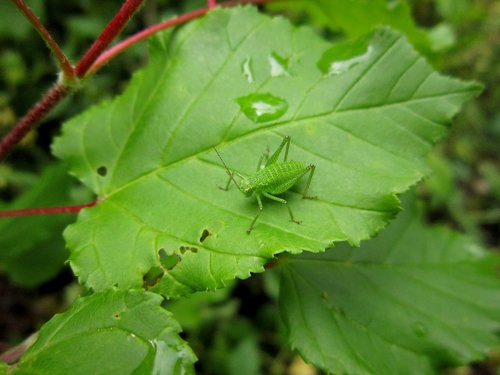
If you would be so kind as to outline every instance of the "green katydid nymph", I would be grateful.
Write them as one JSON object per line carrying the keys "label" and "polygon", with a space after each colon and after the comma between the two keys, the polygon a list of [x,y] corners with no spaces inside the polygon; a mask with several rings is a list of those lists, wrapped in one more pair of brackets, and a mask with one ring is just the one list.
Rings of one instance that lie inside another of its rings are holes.
{"label": "green katydid nymph", "polygon": [[[302,197],[305,199],[315,199],[307,195],[315,169],[315,165],[311,164],[307,165],[302,162],[287,160],[290,143],[290,137],[286,136],[275,152],[269,157],[267,153],[261,157],[258,164],[256,173],[251,176],[246,177],[228,167],[217,150],[215,150],[223,164],[229,177],[229,179],[225,187],[219,187],[223,190],[227,191],[232,180],[241,193],[248,197],[255,195],[258,203],[259,209],[250,226],[247,230],[247,234],[250,234],[263,210],[262,197],[263,196],[275,201],[285,204],[288,209],[291,221],[300,224],[300,221],[296,220],[287,201],[276,196],[287,191],[300,180],[303,176],[309,172],[309,176]],[[280,155],[285,147],[284,157],[282,162],[277,161]],[[236,182],[235,175],[241,178],[240,182]]]}

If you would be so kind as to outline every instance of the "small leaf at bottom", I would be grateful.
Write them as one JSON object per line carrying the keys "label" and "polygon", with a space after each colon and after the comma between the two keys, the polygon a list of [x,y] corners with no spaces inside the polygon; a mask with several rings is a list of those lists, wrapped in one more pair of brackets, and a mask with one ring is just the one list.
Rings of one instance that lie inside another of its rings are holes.
{"label": "small leaf at bottom", "polygon": [[14,374],[62,375],[69,374],[75,375],[102,374],[112,375],[137,374],[155,374],[175,375],[194,374],[193,365],[196,358],[187,344],[179,337],[180,327],[170,314],[160,306],[162,298],[156,294],[140,291],[115,291],[111,290],[79,299],[65,312],[56,316],[42,327],[39,338],[22,358]]}

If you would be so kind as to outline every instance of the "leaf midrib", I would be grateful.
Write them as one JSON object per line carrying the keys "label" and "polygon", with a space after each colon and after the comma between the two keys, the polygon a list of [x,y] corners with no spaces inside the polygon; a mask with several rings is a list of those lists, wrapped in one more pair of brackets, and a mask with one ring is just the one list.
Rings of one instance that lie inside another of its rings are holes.
{"label": "leaf midrib", "polygon": [[[355,325],[361,327],[366,330],[373,334],[381,340],[386,343],[390,346],[395,346],[399,348],[404,351],[414,354],[418,358],[428,361],[426,356],[418,352],[414,349],[404,346],[398,343],[392,342],[383,336],[378,332],[374,330],[354,319],[347,314],[341,315],[350,322]],[[312,288],[317,291],[317,294],[320,295],[323,293],[323,290],[318,289],[318,287],[309,279],[303,275],[295,269],[294,272],[302,279]],[[337,311],[337,307],[328,305],[327,308],[332,315],[335,315],[333,310]]]}
{"label": "leaf midrib", "polygon": [[[215,147],[222,149],[225,144],[229,144],[233,141],[239,141],[246,138],[256,137],[261,133],[268,131],[268,128],[273,127],[277,130],[288,126],[298,126],[300,123],[308,121],[321,119],[332,115],[331,111],[320,115],[306,117],[296,120],[292,123],[288,122],[270,124],[240,135],[236,138],[232,139],[228,141],[207,147],[201,150],[196,153],[177,160],[167,165],[161,165],[154,169],[134,178],[121,186],[116,188],[112,191],[105,193],[108,198],[119,192],[144,179],[168,169],[175,167],[196,158],[199,158],[201,155],[210,151]],[[470,91],[469,89],[453,93],[454,94],[441,94],[418,99],[420,100],[428,100],[453,95],[461,95]],[[357,109],[337,111],[336,114],[354,111],[365,110],[369,108],[357,108]],[[377,107],[373,107],[369,109],[379,109],[401,103],[390,103]],[[337,129],[346,131],[346,130],[336,126]],[[357,136],[354,134],[349,132],[350,135]],[[401,157],[406,162],[408,161]],[[386,151],[390,153],[387,149]]]}
{"label": "leaf midrib", "polygon": [[[408,102],[417,102],[421,100],[425,100],[434,99],[438,97],[454,95],[461,95],[462,93],[470,91],[470,89],[465,90],[451,94],[447,93],[418,98],[411,98],[397,102],[385,103],[381,105],[364,107],[352,108],[340,110],[336,110],[340,104],[368,73],[388,52],[392,48],[402,39],[398,37],[386,49],[382,54],[365,69],[358,77],[339,100],[331,111],[325,112],[314,116],[310,116],[293,120],[293,123],[289,121],[285,122],[276,122],[241,135],[237,138],[238,140],[258,134],[265,131],[270,127],[281,128],[281,127],[297,125],[303,121],[309,121],[315,119],[321,119],[328,116],[342,113],[373,109],[380,109]],[[135,178],[107,193],[107,196],[111,196],[141,180],[169,168],[174,167],[181,163],[197,157],[209,151],[213,145],[192,155],[187,156],[167,165],[162,165]],[[231,59],[228,58],[207,85],[214,81],[215,77],[219,74]],[[113,176],[120,159],[119,156],[114,163]],[[236,138],[226,142],[218,143],[218,147],[235,140]],[[202,90],[194,102],[196,102],[206,90]],[[121,155],[126,148],[127,140],[120,154]],[[406,129],[410,133],[419,138],[416,134]],[[264,20],[256,26],[264,24]],[[253,32],[259,28],[254,26]],[[233,55],[238,48],[232,50]],[[169,70],[166,67],[163,74]],[[158,83],[156,90],[161,86]],[[339,129],[346,131],[340,127],[336,126]],[[389,152],[387,149],[381,148],[387,152]],[[243,40],[247,40],[248,36]],[[416,60],[422,59],[418,57]],[[158,82],[162,82],[161,78]],[[138,128],[135,125],[134,129]],[[143,113],[145,112],[143,106]]]}

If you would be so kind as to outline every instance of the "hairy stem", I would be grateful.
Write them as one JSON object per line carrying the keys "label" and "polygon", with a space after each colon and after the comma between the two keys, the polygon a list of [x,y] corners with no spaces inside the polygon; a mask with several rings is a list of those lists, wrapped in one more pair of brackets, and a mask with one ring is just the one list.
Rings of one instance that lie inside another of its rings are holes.
{"label": "hairy stem", "polygon": [[58,62],[66,80],[70,81],[75,78],[75,73],[74,69],[72,65],[56,41],[52,37],[50,33],[44,26],[39,19],[31,10],[26,4],[23,0],[12,0],[17,7],[25,16],[33,26],[39,34],[53,54]]}
{"label": "hairy stem", "polygon": [[56,82],[52,87],[45,95],[16,125],[0,142],[0,160],[3,160],[9,152],[51,109],[63,98],[67,95],[69,89]]}
{"label": "hairy stem", "polygon": [[[144,0],[126,0],[122,7],[81,59],[71,74],[79,78],[93,74],[111,59],[133,44],[148,37],[157,32],[166,28],[183,23],[203,15],[209,10],[210,5],[217,1],[209,1],[209,7],[196,10],[173,19],[150,27],[130,37],[113,47],[105,51],[107,47],[138,9]],[[11,130],[0,142],[0,161],[2,161],[10,151],[31,129],[35,127],[50,110],[63,98],[70,92],[70,88],[57,82],[46,94]],[[286,0],[234,0],[218,4],[225,7],[243,4],[261,4],[276,1],[288,1]],[[33,23],[35,19],[39,22],[22,0],[13,0]],[[35,26],[40,33],[46,35],[40,31],[45,30],[49,40],[53,40],[40,22],[40,27]]]}
{"label": "hairy stem", "polygon": [[[69,61],[67,67],[62,66],[65,79],[84,76],[88,69],[102,52],[123,28],[127,22],[137,10],[144,0],[126,0],[122,7],[106,27],[98,38],[83,56],[74,70]],[[4,159],[13,147],[18,144],[23,137],[40,122],[43,117],[63,98],[70,92],[70,89],[61,83],[56,83],[45,95],[10,131],[0,142],[0,161]],[[19,8],[35,26],[37,30],[42,36],[58,59],[64,56],[64,60],[67,61],[64,54],[41,23],[22,0],[13,0]]]}
{"label": "hairy stem", "polygon": [[75,70],[78,77],[82,77],[86,74],[88,70],[99,56],[108,46],[115,37],[119,34],[126,24],[142,4],[144,0],[126,0],[121,8],[112,20],[111,20],[97,39],[87,51],[76,66]]}

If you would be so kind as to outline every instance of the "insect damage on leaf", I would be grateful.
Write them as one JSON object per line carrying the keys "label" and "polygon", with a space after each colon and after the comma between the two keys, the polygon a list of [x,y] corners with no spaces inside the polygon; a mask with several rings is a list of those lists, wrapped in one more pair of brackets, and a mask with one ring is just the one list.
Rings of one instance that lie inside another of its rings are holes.
{"label": "insect damage on leaf", "polygon": [[206,240],[207,237],[209,237],[211,233],[206,229],[204,229],[200,237],[199,242],[202,243]]}
{"label": "insect damage on leaf", "polygon": [[[302,162],[294,161],[287,161],[291,137],[285,136],[282,142],[270,158],[267,151],[261,157],[258,164],[256,173],[250,177],[246,177],[234,170],[231,171],[222,158],[219,152],[215,149],[216,152],[226,169],[229,179],[225,187],[218,187],[223,190],[227,191],[231,182],[235,184],[239,191],[248,197],[255,195],[259,206],[259,210],[247,230],[247,234],[250,234],[254,227],[256,222],[263,210],[262,197],[263,196],[286,205],[290,216],[290,220],[300,225],[301,221],[295,219],[291,209],[286,200],[275,196],[287,191],[299,181],[309,171],[309,175],[305,189],[302,195],[303,199],[317,199],[307,195],[313,175],[315,171],[315,164],[306,165]],[[285,147],[284,157],[282,162],[278,162],[279,156]],[[239,184],[234,177],[235,175],[241,178]]]}

